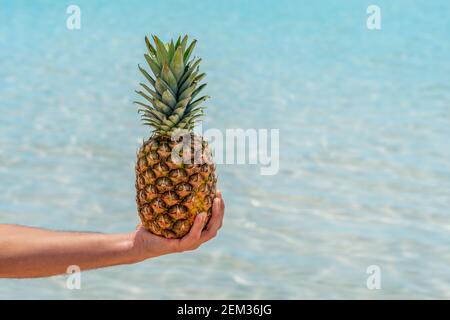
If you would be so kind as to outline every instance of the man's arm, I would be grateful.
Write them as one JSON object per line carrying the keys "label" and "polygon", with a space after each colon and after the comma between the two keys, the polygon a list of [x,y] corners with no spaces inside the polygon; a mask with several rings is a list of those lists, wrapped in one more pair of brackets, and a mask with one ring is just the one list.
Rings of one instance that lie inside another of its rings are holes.
{"label": "man's arm", "polygon": [[213,203],[213,212],[212,217],[206,229],[203,231],[207,214],[203,213],[198,215],[189,233],[183,239],[167,239],[153,235],[140,226],[133,232],[129,234],[106,234],[92,233],[60,232],[13,225],[0,225],[0,278],[20,278],[43,277],[66,273],[68,266],[77,265],[81,270],[85,270],[123,264],[137,263],[146,259],[166,254],[195,249],[205,242],[213,238],[222,224],[224,209],[224,203],[219,191]]}

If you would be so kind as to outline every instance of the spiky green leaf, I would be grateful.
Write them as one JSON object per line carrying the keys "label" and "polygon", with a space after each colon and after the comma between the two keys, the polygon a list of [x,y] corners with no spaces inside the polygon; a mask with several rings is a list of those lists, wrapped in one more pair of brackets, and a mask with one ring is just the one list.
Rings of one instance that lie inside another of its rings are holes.
{"label": "spiky green leaf", "polygon": [[185,98],[187,99],[179,100],[174,109],[183,108],[187,108],[185,107],[189,104],[190,98]]}
{"label": "spiky green leaf", "polygon": [[161,99],[161,96],[153,90],[146,85],[147,84],[141,83],[140,84],[149,94],[155,98],[160,99]]}
{"label": "spiky green leaf", "polygon": [[175,107],[176,103],[177,103],[177,99],[171,94],[169,90],[164,91],[164,92],[162,96],[162,100],[164,103],[172,108]]}
{"label": "spiky green leaf", "polygon": [[[139,101],[133,101],[133,103],[137,104],[146,108],[147,109],[151,109],[153,108],[149,105],[143,103]],[[138,109],[138,112],[146,110],[144,109]]]}
{"label": "spiky green leaf", "polygon": [[211,97],[208,96],[203,96],[201,97],[189,104],[188,108],[187,106],[187,111],[191,110],[209,98]]}
{"label": "spiky green leaf", "polygon": [[157,53],[155,49],[150,42],[147,36],[145,36],[145,41],[147,48],[150,54],[151,53],[155,58],[157,54]]}
{"label": "spiky green leaf", "polygon": [[138,94],[144,98],[149,102],[151,103],[153,102],[153,98],[145,94],[144,92],[140,91],[134,91]]}
{"label": "spiky green leaf", "polygon": [[171,121],[167,119],[166,119],[162,121],[163,123],[164,124],[170,128],[173,128],[175,125],[176,124]]}
{"label": "spiky green leaf", "polygon": [[198,75],[194,78],[194,82],[198,83],[199,82],[207,75],[204,73],[202,73]]}
{"label": "spiky green leaf", "polygon": [[149,109],[148,112],[155,116],[158,119],[162,122],[166,121],[167,119],[165,115],[161,112],[155,109]]}
{"label": "spiky green leaf", "polygon": [[157,36],[153,35],[152,37],[154,41],[156,46],[157,56],[158,61],[160,65],[162,65],[169,60],[168,57],[168,53],[165,46],[162,42]]}
{"label": "spiky green leaf", "polygon": [[193,85],[187,88],[180,94],[179,99],[181,99],[190,98],[196,87],[194,86],[196,85]]}
{"label": "spiky green leaf", "polygon": [[178,48],[180,44],[181,40],[181,36],[179,36],[175,44],[175,48]]}
{"label": "spiky green leaf", "polygon": [[196,44],[197,40],[193,40],[192,42],[186,50],[184,56],[184,60],[187,61],[188,61],[191,54]]}
{"label": "spiky green leaf", "polygon": [[[189,36],[185,35],[182,40],[180,45],[181,45],[183,52],[185,52],[188,39],[188,37]],[[186,59],[185,61],[187,61]]]}
{"label": "spiky green leaf", "polygon": [[197,72],[193,72],[183,83],[180,87],[179,90],[179,92],[182,92],[192,85],[192,84],[194,80],[197,75]]}
{"label": "spiky green leaf", "polygon": [[155,85],[155,81],[148,73],[148,72],[139,65],[138,66],[138,67],[141,72],[144,76],[151,84],[153,86]]}
{"label": "spiky green leaf", "polygon": [[173,92],[177,92],[178,90],[177,80],[176,79],[169,67],[167,63],[164,63],[162,68],[161,75],[162,79],[169,85]]}
{"label": "spiky green leaf", "polygon": [[191,95],[191,99],[194,99],[200,92],[200,91],[204,89],[207,85],[206,83],[205,83],[201,85],[196,89],[195,89]]}
{"label": "spiky green leaf", "polygon": [[174,52],[175,54],[175,49],[174,44],[172,39],[168,46],[168,61],[171,62],[173,58]]}
{"label": "spiky green leaf", "polygon": [[182,76],[185,68],[184,63],[182,48],[178,47],[175,51],[174,56],[171,62],[170,67],[177,81],[178,82]]}
{"label": "spiky green leaf", "polygon": [[191,63],[192,62],[188,63],[188,64],[186,68],[187,69],[183,75],[179,82],[181,84],[195,71],[202,59],[198,58],[195,62]]}
{"label": "spiky green leaf", "polygon": [[164,103],[161,101],[157,99],[153,99],[152,102],[156,109],[158,109],[160,112],[164,113],[165,116],[169,116],[172,112],[172,109]]}
{"label": "spiky green leaf", "polygon": [[177,114],[173,114],[168,118],[173,124],[174,122],[174,125],[178,124],[180,120],[180,116]]}
{"label": "spiky green leaf", "polygon": [[155,82],[155,87],[158,93],[161,95],[165,92],[163,91],[169,90],[172,95],[175,96],[175,94],[173,90],[171,88],[165,81],[158,77]]}
{"label": "spiky green leaf", "polygon": [[160,68],[158,64],[154,59],[155,58],[150,57],[148,54],[144,54],[144,56],[149,66],[156,77],[158,77],[160,73]]}
{"label": "spiky green leaf", "polygon": [[186,106],[182,107],[175,108],[173,111],[173,114],[176,114],[180,116],[180,118],[184,116],[185,112]]}

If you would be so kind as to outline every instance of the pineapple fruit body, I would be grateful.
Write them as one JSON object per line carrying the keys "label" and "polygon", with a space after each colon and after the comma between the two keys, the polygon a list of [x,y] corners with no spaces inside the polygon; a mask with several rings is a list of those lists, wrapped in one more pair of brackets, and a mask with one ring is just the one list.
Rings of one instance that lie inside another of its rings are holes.
{"label": "pineapple fruit body", "polygon": [[206,141],[202,141],[201,156],[195,161],[195,156],[181,163],[172,159],[171,155],[178,142],[173,142],[169,137],[156,135],[145,142],[138,152],[136,167],[136,186],[137,194],[136,199],[139,215],[144,227],[152,233],[169,238],[179,238],[184,236],[190,229],[198,213],[206,212],[209,220],[212,213],[212,205],[216,189],[215,166],[210,162],[211,156]]}
{"label": "pineapple fruit body", "polygon": [[[196,97],[207,85],[199,84],[206,75],[199,72],[200,58],[190,58],[197,40],[188,43],[188,36],[164,44],[157,36],[152,36],[154,45],[145,36],[145,41],[148,52],[144,56],[153,76],[139,65],[139,69],[149,84],[141,83],[142,91],[136,91],[145,101],[134,101],[143,108],[139,109],[144,123],[152,128],[152,134],[148,140],[144,142],[137,154],[136,170],[136,199],[140,218],[144,227],[154,234],[168,238],[181,238],[189,232],[197,214],[205,211],[210,218],[212,211],[212,205],[216,190],[216,176],[207,142],[192,133],[195,125],[203,114],[204,107],[200,106],[209,96]],[[181,138],[184,147],[178,150]],[[184,137],[189,137],[187,145]],[[181,137],[178,132],[184,132]]]}

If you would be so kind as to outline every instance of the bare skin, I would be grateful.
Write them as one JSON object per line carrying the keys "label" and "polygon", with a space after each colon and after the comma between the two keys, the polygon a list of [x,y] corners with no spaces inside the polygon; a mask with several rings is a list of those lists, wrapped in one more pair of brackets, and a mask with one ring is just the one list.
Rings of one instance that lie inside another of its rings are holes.
{"label": "bare skin", "polygon": [[14,225],[0,225],[0,278],[27,278],[46,277],[66,273],[68,266],[77,265],[82,270],[86,270],[124,264],[130,264],[137,263],[150,258],[154,258],[162,255],[187,251],[196,249],[201,245],[215,237],[222,224],[224,212],[224,202],[220,192],[217,192],[213,205],[212,217],[205,229],[206,214],[202,213],[198,215],[189,233],[181,239],[168,239],[151,234],[140,225],[134,232],[127,234],[111,234],[67,232],[61,232]]}

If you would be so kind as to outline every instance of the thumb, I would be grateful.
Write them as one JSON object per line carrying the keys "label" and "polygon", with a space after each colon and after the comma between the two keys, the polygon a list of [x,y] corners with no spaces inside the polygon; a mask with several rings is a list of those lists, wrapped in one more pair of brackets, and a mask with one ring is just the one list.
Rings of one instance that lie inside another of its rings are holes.
{"label": "thumb", "polygon": [[143,227],[142,223],[138,223],[140,224],[137,224],[136,229],[137,230]]}

